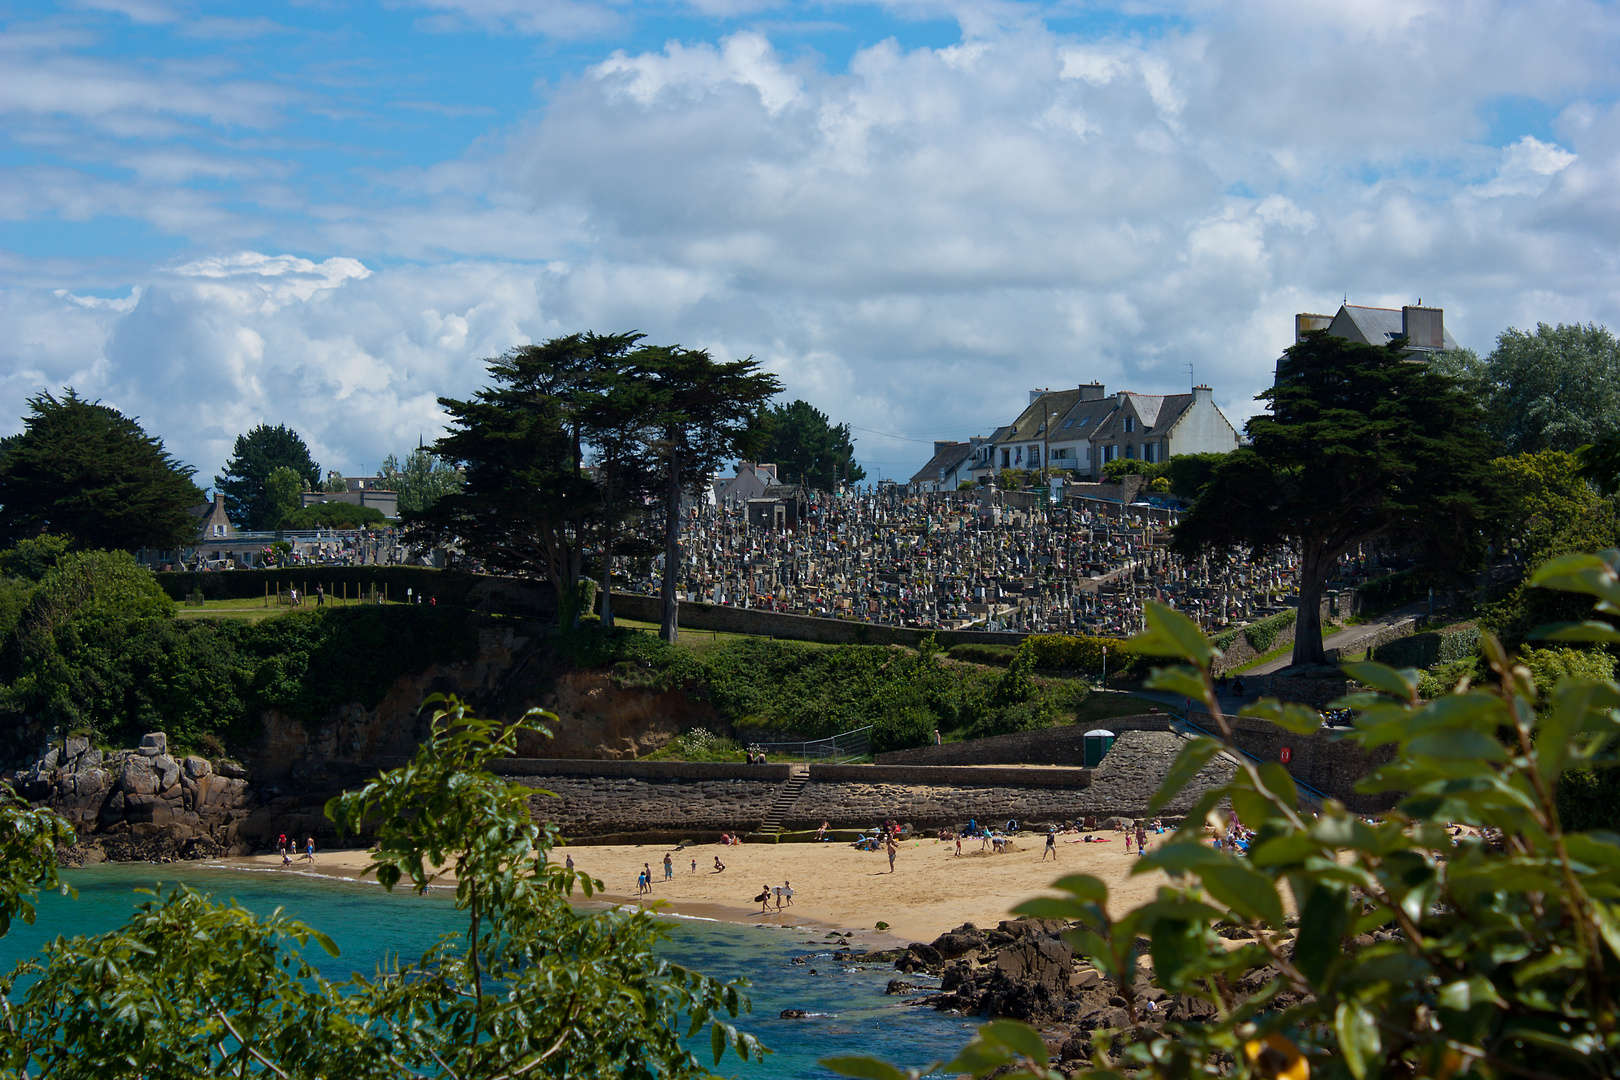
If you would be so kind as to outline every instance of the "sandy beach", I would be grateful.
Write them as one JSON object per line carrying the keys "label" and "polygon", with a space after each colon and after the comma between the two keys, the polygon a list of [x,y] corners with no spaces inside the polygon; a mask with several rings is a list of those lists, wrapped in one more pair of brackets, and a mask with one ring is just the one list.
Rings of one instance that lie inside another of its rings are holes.
{"label": "sandy beach", "polygon": [[[609,902],[661,901],[674,913],[745,923],[810,926],[856,933],[862,943],[927,941],[965,922],[991,927],[1021,901],[1048,891],[1050,883],[1068,873],[1090,873],[1108,883],[1111,911],[1116,915],[1148,900],[1167,879],[1161,871],[1132,876],[1136,853],[1126,854],[1123,833],[1098,833],[1107,843],[1080,843],[1074,834],[1059,837],[1057,863],[1048,857],[1043,864],[1044,837],[1029,834],[1017,839],[1017,850],[996,854],[980,850],[980,840],[963,841],[963,857],[955,856],[955,844],[922,838],[902,844],[892,875],[884,852],[864,852],[842,843],[812,844],[703,845],[679,851],[656,845],[580,846],[556,849],[554,858],[573,857],[577,869],[603,881],[607,889],[598,897]],[[314,865],[295,858],[298,871],[356,878],[369,860],[363,850],[317,852]],[[791,881],[793,906],[764,913],[751,900],[766,886],[778,886]],[[222,865],[250,865],[256,869],[278,867],[280,856],[268,855],[222,860]],[[636,879],[644,863],[654,871],[652,897],[636,896]],[[673,879],[664,881],[663,858],[668,851],[674,863]],[[722,873],[713,870],[716,855],[727,867]],[[888,923],[886,934],[875,931],[879,921]]]}

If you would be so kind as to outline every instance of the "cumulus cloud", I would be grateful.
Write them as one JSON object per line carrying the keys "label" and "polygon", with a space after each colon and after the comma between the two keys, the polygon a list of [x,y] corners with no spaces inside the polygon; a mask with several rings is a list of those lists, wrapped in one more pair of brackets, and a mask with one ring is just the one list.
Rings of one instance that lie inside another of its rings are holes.
{"label": "cumulus cloud", "polygon": [[[1619,322],[1620,124],[1612,100],[1619,32],[1597,4],[1555,6],[1328,3],[1200,7],[1159,35],[1082,38],[1050,31],[1024,7],[964,7],[960,42],[937,49],[877,40],[836,70],[754,28],[642,50],[617,49],[545,89],[540,109],[457,159],[369,176],[370,189],[342,202],[314,194],[294,235],[273,232],[197,188],[41,182],[0,202],[17,214],[102,197],[215,239],[202,253],[108,291],[15,288],[0,294],[0,425],[13,424],[25,394],[68,382],[146,416],[177,450],[212,475],[236,433],[260,421],[293,423],[330,464],[367,467],[437,428],[436,394],[466,395],[481,382],[481,360],[512,345],[578,329],[637,330],[730,357],[752,354],[840,421],[920,439],[982,433],[1010,418],[1031,388],[1091,381],[1153,393],[1208,381],[1234,421],[1249,415],[1300,310],[1332,311],[1339,302],[1440,304],[1458,341],[1486,350],[1503,326],[1576,319]],[[1494,137],[1484,118],[1495,101],[1514,96],[1557,104],[1550,130]],[[909,474],[924,447],[867,433],[857,449],[892,476]],[[444,1],[423,6],[521,30],[519,4]],[[156,114],[201,122],[213,115],[177,89]],[[148,167],[152,177],[220,175],[180,156]],[[91,119],[120,113],[115,93],[73,105]],[[215,109],[279,106],[244,89]],[[520,7],[563,19],[573,7]]]}

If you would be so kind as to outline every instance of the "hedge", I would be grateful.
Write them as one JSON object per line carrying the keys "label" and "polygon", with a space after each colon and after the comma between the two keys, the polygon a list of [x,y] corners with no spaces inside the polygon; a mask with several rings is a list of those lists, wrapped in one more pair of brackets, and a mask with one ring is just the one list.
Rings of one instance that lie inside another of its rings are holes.
{"label": "hedge", "polygon": [[1293,625],[1297,617],[1297,609],[1287,609],[1243,626],[1233,628],[1222,632],[1213,638],[1213,644],[1224,652],[1230,650],[1241,634],[1257,655],[1262,655],[1270,650],[1284,630]]}
{"label": "hedge", "polygon": [[1402,638],[1376,647],[1373,653],[1373,660],[1393,667],[1425,669],[1469,657],[1477,652],[1481,633],[1476,623],[1464,623]]}
{"label": "hedge", "polygon": [[1019,647],[1033,657],[1035,666],[1048,669],[1081,671],[1090,674],[1101,673],[1104,664],[1103,649],[1108,649],[1108,666],[1115,671],[1123,671],[1137,659],[1124,640],[1111,637],[1056,635],[1032,635]]}
{"label": "hedge", "polygon": [[440,604],[466,605],[480,578],[468,572],[408,566],[328,566],[312,565],[263,569],[241,569],[212,572],[170,571],[153,574],[159,585],[176,602],[183,602],[190,593],[200,592],[205,600],[235,600],[254,599],[293,587],[312,590],[319,584],[325,586],[328,593],[341,595],[346,584],[350,598],[367,594],[374,584],[379,595],[386,589],[389,600],[404,601],[407,589],[435,597]]}

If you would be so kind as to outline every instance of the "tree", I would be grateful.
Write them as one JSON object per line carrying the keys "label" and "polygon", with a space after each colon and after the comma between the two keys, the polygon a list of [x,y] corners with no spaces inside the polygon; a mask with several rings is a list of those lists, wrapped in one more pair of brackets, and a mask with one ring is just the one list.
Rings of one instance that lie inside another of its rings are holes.
{"label": "tree", "polygon": [[320,482],[320,469],[311,457],[307,446],[297,433],[284,425],[273,427],[261,424],[236,439],[232,457],[225,467],[223,474],[215,478],[216,487],[225,495],[227,514],[238,527],[253,530],[268,530],[276,527],[276,514],[266,487],[271,473],[282,466],[293,471],[299,481],[299,490],[312,489]]}
{"label": "tree", "polygon": [[[622,525],[644,512],[646,505],[656,501],[660,490],[652,447],[659,434],[654,421],[661,400],[653,370],[664,351],[655,347],[601,356],[602,365],[577,397],[578,416],[584,439],[592,451],[592,471],[600,496],[600,618],[605,629],[613,626],[611,575],[613,559],[620,552]],[[641,340],[641,335],[632,335],[630,343]]]}
{"label": "tree", "polygon": [[464,482],[463,473],[449,462],[441,459],[424,447],[419,447],[408,454],[402,465],[394,454],[387,457],[378,473],[378,478],[398,493],[398,510],[417,512],[427,509],[445,495],[459,490]]}
{"label": "tree", "polygon": [[548,581],[556,591],[562,626],[578,621],[584,549],[599,510],[599,491],[586,470],[579,403],[610,359],[629,350],[638,336],[581,333],[514,349],[488,364],[493,383],[469,400],[439,399],[450,416],[450,431],[433,446],[435,456],[461,467],[466,483],[423,509],[403,515],[408,536],[417,543],[456,545],[494,571]]}
{"label": "tree", "polygon": [[1607,328],[1593,324],[1549,326],[1541,322],[1533,334],[1510,327],[1499,335],[1496,347],[1484,361],[1466,349],[1441,354],[1435,361],[1435,368],[1457,379],[1486,408],[1486,431],[1512,454],[1550,449],[1572,452],[1620,429],[1620,344]]}
{"label": "tree", "polygon": [[[1210,675],[1218,651],[1184,615],[1149,601],[1146,633],[1131,640],[1134,649],[1181,665],[1155,670],[1149,686],[1201,702],[1213,733],[1184,744],[1149,810],[1164,808],[1219,753],[1236,762],[1231,782],[1203,793],[1172,835],[1137,862],[1171,876],[1150,901],[1128,910],[1091,874],[1068,875],[1014,913],[1072,922],[1065,938],[1117,993],[1120,1017],[1084,1036],[1083,1075],[1169,1080],[1445,1077],[1603,1078],[1620,1074],[1620,896],[1620,845],[1611,831],[1579,832],[1560,816],[1557,793],[1566,779],[1592,763],[1614,767],[1620,685],[1587,677],[1538,686],[1492,636],[1481,640],[1496,686],[1459,689],[1434,702],[1419,699],[1417,674],[1372,663],[1344,664],[1345,673],[1369,689],[1333,703],[1359,713],[1346,739],[1369,751],[1392,748],[1390,758],[1357,786],[1360,792],[1399,794],[1400,802],[1382,821],[1366,821],[1335,801],[1307,808],[1285,766],[1243,755]],[[1011,1020],[992,1020],[948,1063],[909,1073],[866,1058],[834,1058],[822,1063],[844,1075],[880,1080],[927,1074],[1062,1078],[1082,1073],[1054,1068],[1041,1032]],[[1600,609],[1620,613],[1620,552],[1562,558],[1535,573],[1538,585],[1598,597]],[[1297,737],[1316,735],[1321,721],[1316,708],[1262,701],[1242,713]],[[1156,1024],[1143,982],[1182,1005],[1182,1018]],[[1620,644],[1620,631],[1582,627],[1548,628],[1549,636]],[[1227,834],[1241,820],[1244,842],[1212,850],[1205,827]]]}
{"label": "tree", "polygon": [[312,504],[293,513],[284,519],[283,528],[304,530],[323,529],[335,529],[350,530],[365,528],[387,528],[388,520],[378,508],[343,502],[332,501]]}
{"label": "tree", "polygon": [[[491,775],[488,764],[513,753],[520,731],[544,731],[538,711],[513,724],[475,719],[455,701],[433,698],[432,732],[410,763],[326,804],[341,834],[374,838],[366,871],[385,887],[423,892],[453,870],[456,908],[466,916],[465,933],[441,939],[419,958],[333,984],[298,954],[311,943],[335,955],[336,945],[318,930],[275,913],[262,917],[181,888],[143,904],[122,929],[96,937],[59,938],[0,981],[6,1037],[0,1040],[0,1070],[9,1075],[136,1077],[220,1076],[309,1080],[402,1080],[441,1076],[478,1080],[612,1076],[689,1080],[708,1075],[682,1038],[709,1027],[716,1065],[729,1047],[743,1060],[763,1060],[763,1046],[729,1022],[748,1006],[738,983],[719,982],[662,959],[654,952],[665,932],[649,911],[577,911],[569,902],[576,888],[590,898],[603,884],[549,859],[557,829],[532,820],[529,790]],[[26,808],[0,788],[0,933],[13,915],[30,921],[37,891],[57,885],[54,847],[72,843],[72,831],[58,815]]]}
{"label": "tree", "polygon": [[205,499],[191,479],[194,470],[177,462],[165,449],[161,440],[146,433],[136,421],[99,402],[85,400],[69,387],[59,399],[46,392],[29,399],[23,432],[0,441],[0,542],[11,543],[46,532],[69,538],[75,548],[133,549],[143,547],[169,549],[191,542],[198,525],[188,510]]}
{"label": "tree", "polygon": [[672,645],[677,639],[677,599],[675,591],[680,567],[681,494],[700,490],[726,461],[756,453],[763,434],[760,418],[764,404],[781,389],[778,378],[762,371],[753,358],[723,363],[714,361],[707,352],[674,346],[643,352],[640,366],[647,372],[658,409],[653,422],[659,436],[653,446],[659,458],[663,493],[665,542],[660,636]]}
{"label": "tree", "polygon": [[798,482],[817,490],[834,491],[839,482],[855,483],[865,478],[864,469],[854,462],[854,450],[849,425],[832,425],[827,415],[800,399],[787,404],[778,404],[767,410],[762,421],[765,432],[764,442],[758,451],[760,459],[778,465],[777,475],[785,481]]}
{"label": "tree", "polygon": [[1299,611],[1292,662],[1296,665],[1324,663],[1319,607],[1322,592],[1340,557],[1371,541],[1410,545],[1427,565],[1462,572],[1476,568],[1483,552],[1478,526],[1484,512],[1485,464],[1493,455],[1482,430],[1479,406],[1450,378],[1401,358],[1402,338],[1383,348],[1352,342],[1317,331],[1288,350],[1276,386],[1260,395],[1271,410],[1250,419],[1246,428],[1251,444],[1229,453],[1175,530],[1173,544],[1187,558],[1245,547],[1256,550],[1291,547],[1299,557]]}
{"label": "tree", "polygon": [[285,528],[288,520],[301,509],[301,496],[305,488],[299,474],[287,466],[278,466],[269,473],[264,482],[264,503],[266,507],[266,527],[277,529]]}

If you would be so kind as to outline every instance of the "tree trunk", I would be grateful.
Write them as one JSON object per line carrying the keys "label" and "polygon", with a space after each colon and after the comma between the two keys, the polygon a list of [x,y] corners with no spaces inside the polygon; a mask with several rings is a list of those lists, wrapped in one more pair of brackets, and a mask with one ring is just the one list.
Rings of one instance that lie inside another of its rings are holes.
{"label": "tree trunk", "polygon": [[1296,619],[1292,666],[1326,664],[1326,659],[1323,643],[1320,610],[1322,594],[1338,553],[1325,551],[1314,545],[1306,544],[1303,550],[1299,573],[1299,605]]}
{"label": "tree trunk", "polygon": [[[584,514],[580,513],[575,515],[573,533],[568,565],[568,585],[573,597],[569,628],[577,630],[582,613],[583,548],[585,529]],[[572,433],[574,462],[577,476],[583,476],[580,427],[576,421]]]}
{"label": "tree trunk", "polygon": [[604,513],[602,555],[601,598],[600,617],[602,629],[611,630],[613,626],[613,616],[611,602],[611,564],[614,534],[613,521],[613,486],[607,470],[603,470]]}
{"label": "tree trunk", "polygon": [[679,472],[680,466],[678,445],[671,438],[668,484],[666,494],[665,551],[660,636],[671,645],[676,644],[678,631],[678,599],[676,595],[676,581],[679,568],[680,496]]}

